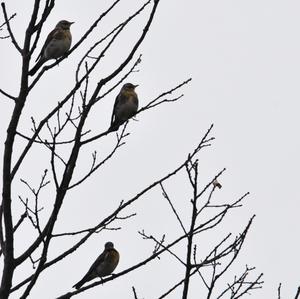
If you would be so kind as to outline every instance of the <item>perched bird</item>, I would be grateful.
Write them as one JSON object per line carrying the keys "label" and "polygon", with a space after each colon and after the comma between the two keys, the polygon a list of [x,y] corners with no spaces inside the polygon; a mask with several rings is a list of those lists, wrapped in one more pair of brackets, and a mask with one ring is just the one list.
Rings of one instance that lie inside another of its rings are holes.
{"label": "perched bird", "polygon": [[105,245],[105,249],[92,265],[88,271],[82,279],[72,287],[74,287],[78,290],[82,285],[91,280],[97,277],[103,278],[101,277],[105,276],[110,275],[114,270],[118,264],[119,260],[119,255],[118,251],[114,248],[114,244],[111,242],[107,242]]}
{"label": "perched bird", "polygon": [[50,32],[45,42],[39,55],[36,60],[37,62],[35,66],[29,71],[29,76],[33,76],[42,65],[48,60],[53,59],[57,59],[65,54],[69,50],[71,46],[72,38],[70,30],[70,26],[75,22],[71,22],[63,20],[56,25],[55,29]]}
{"label": "perched bird", "polygon": [[220,190],[222,187],[222,185],[216,180],[218,179],[214,179],[212,183],[214,184],[212,185],[216,188],[217,186]]}
{"label": "perched bird", "polygon": [[124,123],[129,119],[135,115],[138,109],[138,97],[135,91],[135,88],[139,85],[134,85],[130,83],[126,83],[122,87],[120,92],[116,98],[112,114],[110,130],[113,131],[117,131],[120,125]]}

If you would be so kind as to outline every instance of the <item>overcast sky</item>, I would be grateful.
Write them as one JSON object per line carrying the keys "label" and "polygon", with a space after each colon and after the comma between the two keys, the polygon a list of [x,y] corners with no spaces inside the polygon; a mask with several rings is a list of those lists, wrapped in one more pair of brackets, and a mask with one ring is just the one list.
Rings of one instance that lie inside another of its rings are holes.
{"label": "overcast sky", "polygon": [[[130,122],[127,143],[108,164],[74,192],[70,192],[59,220],[57,232],[80,229],[91,226],[117,206],[121,199],[128,199],[154,180],[166,174],[178,165],[194,147],[213,122],[214,126],[212,134],[216,139],[211,147],[199,155],[201,182],[204,186],[222,167],[228,168],[220,180],[223,186],[217,195],[220,202],[233,201],[249,190],[250,195],[245,201],[244,207],[234,212],[219,231],[220,237],[232,230],[235,234],[243,229],[252,215],[256,217],[240,256],[233,267],[236,273],[241,272],[246,264],[257,267],[257,274],[264,272],[264,288],[254,292],[252,297],[257,299],[276,298],[278,285],[281,281],[283,298],[293,298],[300,283],[299,194],[300,141],[299,137],[300,23],[300,2],[295,0],[233,0],[195,1],[161,0],[155,20],[145,41],[139,51],[143,56],[138,73],[132,74],[129,81],[136,84],[141,106],[164,91],[191,77],[193,81],[176,95],[185,94],[180,102],[168,104],[140,115],[137,122]],[[157,191],[128,211],[138,213],[138,216],[123,223],[124,230],[96,235],[72,257],[62,262],[57,270],[49,271],[41,276],[31,298],[52,298],[65,292],[81,277],[101,251],[105,242],[110,239],[121,253],[121,260],[116,272],[121,271],[151,253],[152,245],[139,237],[136,231],[145,228],[146,232],[176,236],[180,231],[177,226],[165,219],[164,213],[171,213]],[[81,55],[101,36],[141,5],[143,1],[123,1],[86,42],[85,46],[46,74],[29,98],[20,123],[24,133],[30,134],[31,116],[40,119],[62,99],[74,81],[73,72]],[[141,298],[155,298],[183,276],[184,270],[170,257],[166,254],[163,259],[132,274],[86,292],[77,298],[133,298],[130,286],[135,285]],[[112,1],[84,1],[65,0],[58,1],[44,28],[37,52],[51,29],[63,18],[76,23],[72,25],[73,43],[77,41],[90,24]],[[141,32],[149,9],[136,21],[108,56],[91,83],[91,88],[102,77],[110,73],[122,60]],[[18,93],[21,61],[8,40],[1,40],[1,88],[15,95]],[[32,1],[6,0],[9,13],[18,13],[12,24],[17,40],[22,42],[25,28],[30,16]],[[19,176],[37,185],[44,166],[39,166],[45,158],[37,148],[27,159]],[[96,133],[107,128],[116,92],[93,113],[88,125]],[[92,151],[97,150],[100,155],[111,147],[115,139],[113,134],[102,142],[97,142],[84,151],[79,164],[83,172],[88,170]],[[168,188],[174,196],[179,209],[188,223],[189,200],[179,182],[168,183]],[[0,94],[1,112],[1,156],[7,126],[11,113],[12,104]],[[197,282],[197,277],[191,289],[190,298],[200,298]],[[19,182],[14,192],[16,202],[19,194],[26,196],[25,188]],[[27,238],[26,234],[18,238],[18,244],[26,243]],[[50,257],[62,251],[53,246]],[[16,276],[16,283],[22,276],[21,270]],[[15,202],[15,211],[23,207]],[[169,298],[179,298],[178,292]],[[46,206],[51,204],[44,198]],[[70,240],[63,240],[67,246]],[[18,293],[11,298],[19,298]]]}

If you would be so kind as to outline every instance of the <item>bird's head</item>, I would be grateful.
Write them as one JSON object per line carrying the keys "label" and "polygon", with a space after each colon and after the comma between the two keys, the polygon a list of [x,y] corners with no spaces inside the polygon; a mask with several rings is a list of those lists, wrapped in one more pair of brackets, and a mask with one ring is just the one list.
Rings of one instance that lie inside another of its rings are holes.
{"label": "bird's head", "polygon": [[70,29],[70,26],[75,22],[70,22],[66,20],[61,20],[61,22],[60,20],[56,26],[56,28],[60,28],[65,30]]}
{"label": "bird's head", "polygon": [[107,249],[114,248],[114,244],[112,242],[108,242],[106,243],[105,244],[105,249]]}
{"label": "bird's head", "polygon": [[127,91],[131,91],[135,90],[135,88],[139,85],[135,85],[131,83],[127,83],[123,85],[122,89]]}

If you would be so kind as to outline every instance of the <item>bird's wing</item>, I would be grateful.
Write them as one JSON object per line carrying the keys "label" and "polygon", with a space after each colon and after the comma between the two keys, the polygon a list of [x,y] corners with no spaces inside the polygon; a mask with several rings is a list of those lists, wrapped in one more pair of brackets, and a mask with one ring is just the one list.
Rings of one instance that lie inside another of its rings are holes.
{"label": "bird's wing", "polygon": [[104,261],[107,254],[107,252],[105,249],[98,257],[93,264],[92,264],[90,268],[84,277],[85,279],[85,277],[89,277],[93,272],[94,271],[96,270],[97,266],[103,262]]}
{"label": "bird's wing", "polygon": [[76,283],[73,287],[77,288],[76,289],[80,288],[83,284],[92,279],[98,276],[97,270],[97,266],[105,260],[105,255],[106,257],[107,253],[105,249],[98,257],[87,272],[80,281]]}
{"label": "bird's wing", "polygon": [[111,120],[111,125],[113,124],[116,111],[118,106],[120,102],[121,94],[119,94],[116,98],[113,109]]}
{"label": "bird's wing", "polygon": [[54,29],[49,33],[45,42],[41,50],[41,51],[36,60],[37,61],[42,57],[45,49],[48,45],[52,39],[58,35],[60,31],[60,30],[56,28]]}

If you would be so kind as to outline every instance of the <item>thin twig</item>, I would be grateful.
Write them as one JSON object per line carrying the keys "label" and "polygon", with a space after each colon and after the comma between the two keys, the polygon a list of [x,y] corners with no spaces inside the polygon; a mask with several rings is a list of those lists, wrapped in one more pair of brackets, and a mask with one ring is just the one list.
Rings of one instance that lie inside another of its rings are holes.
{"label": "thin twig", "polygon": [[16,101],[16,97],[12,96],[0,88],[0,93],[7,97],[8,98],[14,101]]}
{"label": "thin twig", "polygon": [[186,233],[187,235],[187,232],[184,226],[182,221],[179,216],[176,210],[167,193],[164,187],[163,188],[163,184],[161,182],[160,186],[163,192],[163,195],[164,197],[168,202],[179,223],[181,227],[185,234]]}
{"label": "thin twig", "polygon": [[[22,55],[23,51],[18,44],[15,38],[11,28],[10,25],[10,21],[12,18],[12,16],[9,19],[8,17],[6,9],[6,6],[4,2],[1,2],[2,11],[4,16],[5,21],[7,28],[8,31],[11,38],[12,42],[19,53]],[[15,15],[15,14],[13,15],[14,17]]]}
{"label": "thin twig", "polygon": [[281,299],[281,288],[282,284],[280,282],[277,290],[278,298],[279,299]]}
{"label": "thin twig", "polygon": [[133,293],[134,295],[134,299],[138,299],[138,297],[134,286],[132,286]]}

